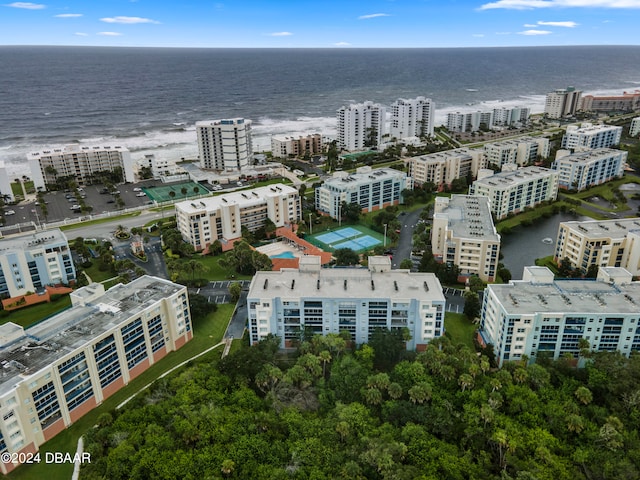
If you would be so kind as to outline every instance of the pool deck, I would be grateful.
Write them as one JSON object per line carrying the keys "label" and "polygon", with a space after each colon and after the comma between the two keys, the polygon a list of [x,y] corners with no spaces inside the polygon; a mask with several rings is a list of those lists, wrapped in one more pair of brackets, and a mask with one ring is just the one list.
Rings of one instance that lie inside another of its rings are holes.
{"label": "pool deck", "polygon": [[297,237],[290,227],[281,227],[276,230],[276,236],[282,238],[282,241],[259,247],[257,250],[269,256],[276,255],[285,252],[292,252],[297,258],[272,258],[273,271],[278,271],[284,268],[298,268],[299,264],[299,258],[305,255],[313,255],[320,256],[322,265],[330,262],[332,258],[332,254],[324,251],[304,240]]}

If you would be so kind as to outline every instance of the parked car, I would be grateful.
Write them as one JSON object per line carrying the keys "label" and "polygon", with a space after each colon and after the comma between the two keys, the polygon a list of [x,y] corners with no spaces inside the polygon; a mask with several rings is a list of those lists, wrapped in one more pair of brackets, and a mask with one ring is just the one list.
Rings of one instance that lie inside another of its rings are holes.
{"label": "parked car", "polygon": [[5,216],[15,215],[15,211],[13,210],[9,210],[5,211]]}
{"label": "parked car", "polygon": [[147,195],[143,192],[140,192],[136,194],[136,197],[144,197]]}
{"label": "parked car", "polygon": [[133,191],[136,192],[141,192],[142,190],[141,188],[137,187],[133,188]]}

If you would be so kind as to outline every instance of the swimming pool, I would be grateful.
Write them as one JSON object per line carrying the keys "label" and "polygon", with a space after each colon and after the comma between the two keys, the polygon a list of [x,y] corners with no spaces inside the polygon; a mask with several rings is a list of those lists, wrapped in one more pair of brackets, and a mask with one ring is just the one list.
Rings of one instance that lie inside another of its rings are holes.
{"label": "swimming pool", "polygon": [[286,251],[279,254],[268,257],[273,259],[275,258],[292,259],[297,257],[291,252]]}

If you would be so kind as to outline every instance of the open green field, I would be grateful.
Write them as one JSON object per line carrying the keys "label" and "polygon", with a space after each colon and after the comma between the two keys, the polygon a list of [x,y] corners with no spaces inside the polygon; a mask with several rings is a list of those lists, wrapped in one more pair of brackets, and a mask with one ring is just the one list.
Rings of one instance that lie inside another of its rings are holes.
{"label": "open green field", "polygon": [[464,314],[445,312],[445,333],[454,345],[463,344],[474,350],[473,336],[478,327],[478,326],[469,321]]}
{"label": "open green field", "polygon": [[[171,353],[144,372],[125,387],[117,392],[92,411],[88,413],[48,442],[41,446],[40,451],[43,458],[46,452],[64,452],[75,453],[78,439],[83,433],[95,425],[100,414],[115,410],[116,406],[172,368],[200,353],[221,341],[233,311],[234,305],[230,304],[218,305],[218,311],[211,314],[198,322],[194,322],[194,338],[179,350]],[[34,465],[23,465],[9,475],[9,479],[31,480],[36,479],[59,480],[70,480],[73,470],[73,465],[48,465],[44,463]],[[205,361],[210,358],[219,357],[222,351],[222,347],[208,353],[199,359]]]}
{"label": "open green field", "polygon": [[[195,259],[206,268],[206,271],[195,274],[195,278],[200,278],[213,281],[216,280],[232,279],[241,280],[249,280],[254,276],[250,275],[242,275],[238,274],[232,269],[225,269],[220,266],[219,261],[220,259],[229,254],[229,252],[224,253],[216,256],[206,255],[195,255],[191,258],[178,259],[178,263],[185,263]],[[184,281],[191,280],[191,275],[182,272],[178,278],[179,282]]]}

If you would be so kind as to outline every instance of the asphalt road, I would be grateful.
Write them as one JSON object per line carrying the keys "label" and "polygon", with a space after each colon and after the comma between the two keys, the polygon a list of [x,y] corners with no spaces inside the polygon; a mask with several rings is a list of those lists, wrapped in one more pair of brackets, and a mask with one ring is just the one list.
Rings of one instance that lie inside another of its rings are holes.
{"label": "asphalt road", "polygon": [[392,266],[394,268],[398,268],[403,259],[411,259],[413,232],[417,223],[420,218],[421,208],[414,211],[405,213],[405,214],[398,217],[398,218],[402,225],[401,225],[398,243],[394,251]]}

